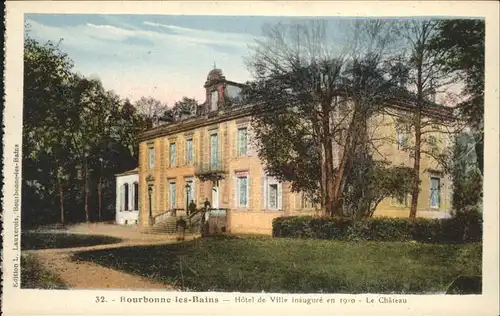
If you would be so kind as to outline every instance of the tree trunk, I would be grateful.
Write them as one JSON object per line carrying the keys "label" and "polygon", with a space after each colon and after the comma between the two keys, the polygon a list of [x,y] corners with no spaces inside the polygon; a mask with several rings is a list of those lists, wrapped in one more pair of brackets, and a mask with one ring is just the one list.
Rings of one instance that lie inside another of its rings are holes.
{"label": "tree trunk", "polygon": [[324,169],[325,185],[324,189],[325,197],[325,210],[327,214],[331,216],[338,215],[338,211],[336,208],[336,200],[334,200],[334,191],[335,179],[333,159],[333,151],[332,140],[329,136],[324,143],[324,152],[325,160]]}
{"label": "tree trunk", "polygon": [[342,185],[347,167],[350,163],[352,156],[353,151],[355,148],[355,140],[357,129],[357,121],[358,119],[357,110],[356,108],[349,125],[348,132],[346,136],[345,144],[343,150],[342,157],[336,173],[334,177],[333,176],[334,181],[332,191],[332,203],[334,204],[334,208],[340,212],[340,202]]}
{"label": "tree trunk", "polygon": [[327,204],[326,181],[327,183],[325,156],[325,150],[324,146],[321,146],[321,151],[322,149],[321,156],[321,160],[322,158],[321,165],[321,179],[320,183],[321,203],[321,207],[324,211],[324,215],[328,216],[329,215],[330,215],[327,210]]}
{"label": "tree trunk", "polygon": [[416,217],[417,213],[418,200],[419,196],[420,182],[421,139],[421,113],[423,105],[424,100],[423,95],[423,84],[422,79],[423,73],[422,69],[423,57],[423,53],[419,53],[419,59],[417,62],[417,101],[415,114],[414,119],[415,136],[414,157],[414,165],[413,169],[414,177],[414,181],[412,191],[412,195],[411,206],[409,216],[410,221],[414,221]]}
{"label": "tree trunk", "polygon": [[336,201],[334,198],[334,190],[335,180],[333,154],[333,135],[331,135],[331,108],[332,98],[327,98],[327,100],[321,104],[323,116],[321,119],[322,131],[323,131],[322,144],[323,149],[322,152],[323,159],[322,170],[322,193],[324,204],[325,213],[330,216],[337,215],[336,206]]}
{"label": "tree trunk", "polygon": [[65,223],[64,198],[64,193],[60,178],[59,176],[57,177],[59,193],[60,211],[60,220],[62,225],[66,224]]}
{"label": "tree trunk", "polygon": [[88,201],[89,194],[88,179],[88,165],[87,160],[85,157],[84,166],[84,203],[85,219],[88,224],[89,220],[89,216]]}
{"label": "tree trunk", "polygon": [[103,177],[99,176],[98,185],[98,220],[101,221],[102,217],[102,178]]}
{"label": "tree trunk", "polygon": [[420,181],[420,167],[421,145],[421,139],[420,120],[421,112],[420,108],[417,108],[416,118],[415,123],[415,130],[414,165],[413,169],[414,175],[414,181],[412,190],[412,194],[411,207],[409,217],[412,222],[416,218],[418,202]]}

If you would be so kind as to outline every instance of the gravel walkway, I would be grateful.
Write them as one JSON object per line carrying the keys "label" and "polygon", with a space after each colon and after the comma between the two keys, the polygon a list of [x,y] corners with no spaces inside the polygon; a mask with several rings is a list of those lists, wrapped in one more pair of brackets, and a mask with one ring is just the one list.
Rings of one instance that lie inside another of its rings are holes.
{"label": "gravel walkway", "polygon": [[[67,231],[77,234],[100,235],[104,235],[123,239],[119,243],[82,247],[53,249],[31,250],[24,251],[27,253],[34,254],[43,265],[47,269],[58,275],[65,284],[71,289],[109,289],[132,290],[154,290],[163,289],[169,291],[177,290],[172,287],[149,279],[108,268],[89,262],[76,261],[72,260],[72,255],[76,252],[109,249],[123,247],[168,244],[176,242],[175,236],[169,235],[161,235],[141,234],[138,228],[106,224],[81,224],[67,229]],[[187,236],[188,240],[197,236]]]}

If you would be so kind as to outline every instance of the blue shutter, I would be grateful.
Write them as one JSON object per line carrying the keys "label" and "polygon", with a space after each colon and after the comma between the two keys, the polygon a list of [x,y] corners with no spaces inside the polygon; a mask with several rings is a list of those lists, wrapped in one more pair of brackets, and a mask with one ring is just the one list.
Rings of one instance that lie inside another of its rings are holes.
{"label": "blue shutter", "polygon": [[431,189],[430,187],[431,193],[430,200],[431,207],[436,208],[438,208],[440,203],[440,182],[439,178],[431,178]]}
{"label": "blue shutter", "polygon": [[193,141],[192,139],[188,139],[186,143],[186,164],[190,164],[192,162],[193,156]]}
{"label": "blue shutter", "polygon": [[242,155],[247,155],[247,145],[248,139],[247,135],[247,130],[246,128],[242,130],[242,142],[241,140],[242,146]]}
{"label": "blue shutter", "polygon": [[210,147],[211,153],[211,168],[213,169],[217,169],[218,167],[217,155],[218,153],[218,135],[216,134],[212,134],[211,137]]}
{"label": "blue shutter", "polygon": [[149,148],[149,167],[152,168],[154,167],[154,148]]}
{"label": "blue shutter", "polygon": [[248,178],[244,177],[246,178],[241,178],[242,182],[242,189],[241,187],[242,197],[243,197],[241,201],[242,206],[246,207],[248,203]]}
{"label": "blue shutter", "polygon": [[177,144],[174,143],[170,144],[170,165],[171,167],[175,167],[176,165],[176,145]]}

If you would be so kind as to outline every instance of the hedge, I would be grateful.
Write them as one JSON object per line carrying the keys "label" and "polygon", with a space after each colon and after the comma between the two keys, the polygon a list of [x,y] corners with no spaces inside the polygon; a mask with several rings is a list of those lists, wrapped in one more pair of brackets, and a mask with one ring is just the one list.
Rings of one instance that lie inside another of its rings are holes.
{"label": "hedge", "polygon": [[482,217],[479,212],[472,211],[460,213],[449,219],[432,219],[418,218],[412,223],[406,218],[391,218],[383,217],[367,218],[354,222],[348,218],[333,218],[305,216],[280,217],[273,220],[273,237],[303,238],[316,239],[329,239],[351,241],[361,240],[382,241],[413,241],[432,243],[454,243],[477,242],[482,240]]}

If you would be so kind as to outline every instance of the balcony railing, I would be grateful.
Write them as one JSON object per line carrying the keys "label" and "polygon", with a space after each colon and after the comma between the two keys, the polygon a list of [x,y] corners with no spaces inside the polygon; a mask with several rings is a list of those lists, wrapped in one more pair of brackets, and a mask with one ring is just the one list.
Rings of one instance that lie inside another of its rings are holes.
{"label": "balcony railing", "polygon": [[207,178],[207,180],[212,179],[218,178],[220,179],[223,174],[227,173],[227,167],[223,163],[222,159],[217,159],[215,160],[211,160],[197,163],[195,167],[195,173],[198,177],[202,178]]}

